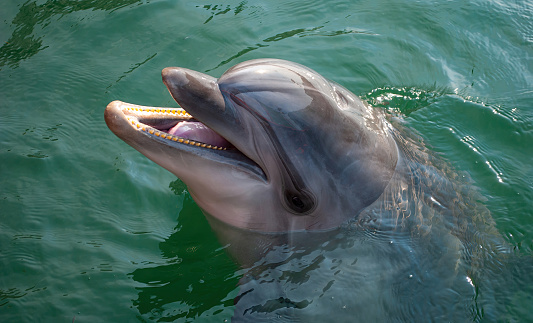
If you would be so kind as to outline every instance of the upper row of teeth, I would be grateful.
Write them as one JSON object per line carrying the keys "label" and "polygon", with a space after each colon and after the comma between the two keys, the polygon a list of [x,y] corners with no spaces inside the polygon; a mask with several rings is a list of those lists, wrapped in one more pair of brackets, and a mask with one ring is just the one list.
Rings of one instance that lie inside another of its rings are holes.
{"label": "upper row of teeth", "polygon": [[144,131],[161,138],[181,143],[199,147],[217,150],[225,150],[228,148],[215,146],[181,137],[172,135],[165,132],[159,131],[151,127],[147,126],[129,118],[127,118],[129,122],[138,129]]}
{"label": "upper row of teeth", "polygon": [[185,118],[192,118],[192,116],[184,110],[178,109],[173,109],[157,108],[153,108],[133,107],[129,107],[125,110],[140,112],[159,113],[164,113],[178,115],[182,116]]}

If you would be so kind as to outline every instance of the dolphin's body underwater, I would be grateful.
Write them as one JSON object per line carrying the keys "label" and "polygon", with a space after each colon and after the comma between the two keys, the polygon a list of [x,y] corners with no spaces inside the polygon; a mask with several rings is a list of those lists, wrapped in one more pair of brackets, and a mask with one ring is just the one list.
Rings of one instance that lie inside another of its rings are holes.
{"label": "dolphin's body underwater", "polygon": [[[111,102],[105,112],[106,124],[117,136],[149,158],[181,179],[187,186],[192,197],[206,214],[211,225],[221,241],[240,264],[251,270],[242,278],[234,319],[291,319],[300,312],[302,321],[329,319],[332,313],[342,320],[431,320],[437,318],[460,320],[477,305],[464,305],[474,298],[473,269],[462,254],[467,253],[469,258],[488,259],[495,251],[489,247],[478,249],[480,236],[467,243],[475,223],[467,216],[460,218],[456,214],[468,212],[470,201],[456,185],[445,179],[446,175],[427,163],[430,157],[425,151],[409,151],[416,141],[400,137],[381,112],[371,107],[343,87],[326,79],[311,69],[295,63],[274,59],[260,59],[241,63],[229,69],[219,79],[184,68],[165,68],[162,73],[163,81],[181,108],[159,108],[139,106],[118,101]],[[353,283],[357,291],[354,297],[328,298],[342,273],[346,275],[341,294]],[[349,249],[351,254],[344,263],[335,257]],[[289,278],[285,275],[303,264],[309,264]],[[310,278],[308,271],[319,269],[323,272]],[[442,290],[427,296],[428,290]],[[344,311],[348,303],[353,312]]]}

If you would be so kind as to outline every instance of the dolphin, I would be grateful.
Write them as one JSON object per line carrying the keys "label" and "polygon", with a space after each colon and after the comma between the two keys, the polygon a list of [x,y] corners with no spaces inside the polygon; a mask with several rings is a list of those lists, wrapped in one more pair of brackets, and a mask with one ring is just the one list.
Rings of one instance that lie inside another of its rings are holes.
{"label": "dolphin", "polygon": [[356,215],[380,196],[392,177],[400,157],[388,123],[380,112],[372,108],[345,88],[326,79],[311,69],[297,63],[276,59],[256,59],[235,65],[218,78],[181,67],[167,67],[162,72],[162,80],[181,108],[160,108],[141,106],[118,101],[110,102],[105,111],[105,121],[112,132],[141,153],[179,178],[186,184],[191,195],[200,208],[218,220],[238,228],[262,232],[314,231],[334,229]]}
{"label": "dolphin", "polygon": [[[245,269],[235,301],[234,321],[283,320],[293,321],[296,315],[303,321],[331,319],[331,314],[352,321],[356,312],[361,321],[428,321],[440,317],[451,321],[476,320],[479,278],[492,272],[480,269],[500,264],[496,255],[507,252],[487,209],[478,203],[480,197],[470,187],[457,180],[460,176],[425,149],[416,135],[399,133],[378,109],[374,109],[348,90],[300,64],[278,59],[258,59],[237,64],[217,78],[185,68],[169,67],[162,70],[162,80],[180,108],[142,106],[118,101],[110,102],[105,111],[105,121],[112,132],[141,153],[182,180],[229,254]],[[485,305],[486,315],[496,315],[489,305]],[[353,311],[344,311],[347,304]]]}

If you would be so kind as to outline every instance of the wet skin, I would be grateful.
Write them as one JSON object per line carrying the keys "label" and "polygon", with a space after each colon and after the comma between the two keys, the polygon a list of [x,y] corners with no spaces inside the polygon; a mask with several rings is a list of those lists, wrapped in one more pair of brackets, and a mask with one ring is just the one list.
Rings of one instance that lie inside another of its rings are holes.
{"label": "wet skin", "polygon": [[241,63],[231,68],[217,79],[205,74],[178,67],[165,68],[162,73],[163,81],[181,108],[165,108],[143,107],[118,101],[111,102],[105,110],[105,119],[108,127],[120,138],[143,154],[181,179],[188,187],[190,194],[202,209],[217,220],[238,228],[262,232],[282,232],[327,230],[332,229],[357,216],[361,210],[370,205],[381,195],[393,176],[400,157],[388,123],[380,112],[370,107],[342,86],[327,80],[313,70],[295,63],[276,59],[260,59]]}
{"label": "wet skin", "polygon": [[[387,321],[424,322],[439,319],[448,321],[474,321],[478,302],[491,302],[491,286],[484,290],[485,297],[478,298],[481,285],[475,285],[476,281],[490,282],[495,277],[505,276],[499,266],[507,259],[508,247],[501,239],[488,210],[478,203],[481,198],[468,182],[462,182],[455,171],[425,148],[420,138],[406,130],[393,129],[380,110],[373,109],[349,91],[299,64],[275,59],[261,59],[241,63],[229,69],[219,79],[187,69],[171,67],[163,70],[163,81],[181,108],[144,107],[116,101],[110,103],[105,112],[105,119],[109,127],[117,136],[155,162],[177,176],[186,184],[191,195],[204,212],[220,243],[244,270],[235,303],[233,321],[326,321],[335,316],[337,321],[381,322]],[[497,317],[497,310],[489,305],[485,314],[489,319]],[[531,268],[530,259],[524,267]]]}

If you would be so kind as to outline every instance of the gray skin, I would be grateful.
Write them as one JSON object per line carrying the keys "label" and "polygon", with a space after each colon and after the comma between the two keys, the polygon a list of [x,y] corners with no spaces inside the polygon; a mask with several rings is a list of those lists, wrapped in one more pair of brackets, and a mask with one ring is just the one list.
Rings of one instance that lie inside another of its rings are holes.
{"label": "gray skin", "polygon": [[[430,321],[439,318],[450,321],[474,320],[471,309],[491,298],[490,291],[482,301],[474,284],[481,277],[503,277],[498,270],[490,271],[500,263],[499,253],[507,253],[487,210],[476,202],[480,200],[476,192],[457,180],[459,176],[424,148],[419,139],[393,129],[379,110],[373,109],[347,90],[299,64],[275,59],[262,59],[241,63],[229,69],[219,79],[183,68],[165,68],[162,73],[164,82],[180,107],[164,114],[138,111],[159,108],[143,107],[117,101],[110,103],[105,112],[106,123],[117,136],[155,162],[180,178],[187,185],[191,195],[207,216],[209,223],[228,252],[246,270],[241,279],[233,317],[234,321],[325,321],[335,316],[336,321]],[[185,137],[205,144],[192,145],[180,142],[171,130],[185,121],[202,123],[207,129],[188,132]],[[496,311],[486,304],[484,311],[490,321]],[[207,148],[209,144],[223,146],[225,150]],[[185,109],[192,116],[177,114]]]}
{"label": "gray skin", "polygon": [[141,130],[126,118],[164,131],[181,121],[179,117],[130,111],[125,108],[138,106],[118,101],[111,102],[105,110],[105,119],[108,127],[120,138],[156,163],[177,176],[186,184],[192,197],[204,211],[224,223],[240,228],[263,232],[278,232],[326,230],[335,228],[356,215],[380,196],[393,175],[398,161],[398,150],[387,123],[379,112],[362,102],[358,97],[339,85],[329,81],[311,69],[296,63],[275,59],[259,59],[241,63],[229,69],[218,79],[205,74],[178,67],[165,68],[162,72],[163,81],[178,104],[198,121],[210,128],[231,143],[226,150],[217,150],[188,145],[162,138]]}

